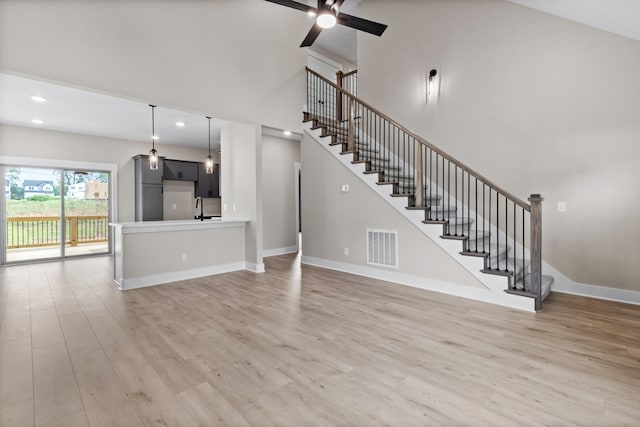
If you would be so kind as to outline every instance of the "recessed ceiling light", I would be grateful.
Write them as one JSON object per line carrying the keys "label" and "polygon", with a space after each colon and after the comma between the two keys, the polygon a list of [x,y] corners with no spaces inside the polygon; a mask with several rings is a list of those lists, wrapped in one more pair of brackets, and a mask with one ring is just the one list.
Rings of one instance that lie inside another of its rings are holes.
{"label": "recessed ceiling light", "polygon": [[40,125],[43,124],[43,121],[39,119],[32,119],[32,123]]}
{"label": "recessed ceiling light", "polygon": [[291,131],[286,130],[282,133],[286,136],[290,136],[292,133]]}
{"label": "recessed ceiling light", "polygon": [[158,140],[159,138],[159,137],[154,135],[150,138],[153,140]]}
{"label": "recessed ceiling light", "polygon": [[186,124],[185,123],[181,121],[178,121],[175,123],[177,127],[181,127],[179,128],[185,127]]}
{"label": "recessed ceiling light", "polygon": [[308,16],[312,17],[316,16],[316,12],[312,11],[314,10],[310,10],[307,12]]}
{"label": "recessed ceiling light", "polygon": [[42,103],[46,102],[46,98],[37,95],[33,95],[29,98],[33,101],[38,103]]}

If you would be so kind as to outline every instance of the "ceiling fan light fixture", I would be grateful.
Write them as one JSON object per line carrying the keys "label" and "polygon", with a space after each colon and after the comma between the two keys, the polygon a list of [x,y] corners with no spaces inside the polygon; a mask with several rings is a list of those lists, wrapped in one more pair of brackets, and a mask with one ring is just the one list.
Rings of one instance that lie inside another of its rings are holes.
{"label": "ceiling fan light fixture", "polygon": [[337,21],[335,15],[331,12],[327,11],[319,14],[316,20],[317,25],[324,29],[328,29],[333,27],[335,26]]}

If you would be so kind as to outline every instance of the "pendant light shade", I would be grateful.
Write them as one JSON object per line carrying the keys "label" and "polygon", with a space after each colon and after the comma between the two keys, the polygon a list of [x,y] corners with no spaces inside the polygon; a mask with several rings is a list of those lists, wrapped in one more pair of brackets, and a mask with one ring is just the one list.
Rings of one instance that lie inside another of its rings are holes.
{"label": "pendant light shade", "polygon": [[155,140],[158,138],[155,134],[155,123],[154,110],[157,106],[149,104],[152,110],[152,134],[151,138],[152,140],[152,148],[149,153],[149,164],[151,170],[158,170],[159,162],[157,150],[155,148]]}
{"label": "pendant light shade", "polygon": [[208,140],[208,155],[205,162],[205,173],[208,174],[212,174],[213,172],[214,165],[213,163],[213,159],[211,155],[211,117],[207,116],[208,122],[209,133]]}

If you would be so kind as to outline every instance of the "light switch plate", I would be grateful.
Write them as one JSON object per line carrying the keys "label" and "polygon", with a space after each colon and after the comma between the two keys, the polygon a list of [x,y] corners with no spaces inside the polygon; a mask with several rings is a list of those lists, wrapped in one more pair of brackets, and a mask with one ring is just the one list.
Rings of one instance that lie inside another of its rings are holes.
{"label": "light switch plate", "polygon": [[349,184],[343,184],[341,187],[341,191],[344,192],[349,192],[349,188],[350,190]]}

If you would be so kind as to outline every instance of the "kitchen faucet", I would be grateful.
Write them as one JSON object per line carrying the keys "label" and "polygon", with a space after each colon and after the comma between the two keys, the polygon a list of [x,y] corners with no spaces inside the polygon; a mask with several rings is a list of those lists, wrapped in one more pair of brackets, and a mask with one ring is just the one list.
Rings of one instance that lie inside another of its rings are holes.
{"label": "kitchen faucet", "polygon": [[199,197],[196,197],[196,210],[200,205],[200,216],[195,218],[200,218],[201,222],[202,221],[204,220],[203,207],[203,200],[201,196],[197,196]]}

